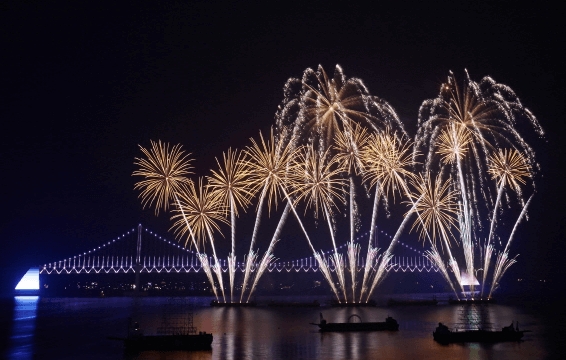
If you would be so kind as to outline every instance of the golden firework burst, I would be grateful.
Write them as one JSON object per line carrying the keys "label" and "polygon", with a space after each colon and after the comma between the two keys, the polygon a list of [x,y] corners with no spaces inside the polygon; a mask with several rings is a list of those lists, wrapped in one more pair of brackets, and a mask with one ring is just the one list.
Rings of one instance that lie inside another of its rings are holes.
{"label": "golden firework burst", "polygon": [[315,217],[318,217],[318,213],[321,208],[330,216],[332,213],[332,208],[336,207],[335,198],[344,201],[343,197],[344,187],[346,181],[338,176],[342,170],[338,163],[337,157],[331,157],[328,150],[321,155],[315,150],[313,144],[302,148],[293,162],[291,175],[289,178],[293,190],[288,194],[296,196],[295,204],[305,198],[306,204],[305,212],[309,207],[315,208]]}
{"label": "golden firework burst", "polygon": [[286,186],[285,180],[287,176],[288,168],[290,161],[293,157],[295,152],[292,147],[292,141],[285,143],[275,140],[273,128],[269,140],[265,141],[260,131],[261,144],[258,144],[252,137],[252,146],[248,146],[244,152],[250,158],[243,162],[247,168],[249,175],[248,179],[251,193],[256,193],[261,189],[268,198],[268,207],[269,212],[273,203],[277,208],[278,200],[281,194],[281,189]]}
{"label": "golden firework burst", "polygon": [[216,193],[211,191],[209,187],[203,184],[203,178],[199,178],[198,187],[191,183],[184,192],[179,194],[180,208],[175,210],[176,215],[172,216],[174,233],[179,238],[187,237],[185,243],[185,247],[189,240],[189,236],[191,232],[187,226],[187,222],[191,229],[198,247],[197,251],[203,248],[207,238],[211,242],[215,241],[213,235],[216,230],[221,234],[219,223],[229,224],[225,217],[226,212],[226,208],[220,196]]}
{"label": "golden firework burst", "polygon": [[303,85],[306,90],[302,100],[304,106],[303,110],[307,129],[318,134],[325,141],[324,150],[330,146],[336,132],[342,128],[349,126],[351,122],[365,121],[371,124],[378,122],[377,118],[369,114],[366,109],[366,98],[370,97],[361,80],[355,78],[347,79],[343,73],[341,67],[337,65],[333,77],[329,78],[325,70],[320,65],[317,72],[312,71],[316,79],[312,85],[303,79]]}
{"label": "golden firework burst", "polygon": [[458,85],[453,75],[450,75],[448,83],[441,86],[444,94],[442,107],[446,112],[439,114],[435,121],[440,122],[442,127],[445,127],[454,124],[458,127],[467,129],[470,134],[478,139],[482,142],[489,144],[482,133],[486,131],[494,135],[500,135],[500,133],[506,126],[498,117],[499,109],[493,101],[488,101],[480,97],[478,90],[473,82],[467,81],[462,90]]}
{"label": "golden firework burst", "polygon": [[381,186],[380,190],[387,196],[390,192],[395,199],[395,191],[403,192],[407,192],[406,181],[414,178],[414,173],[407,168],[418,163],[413,160],[419,153],[411,154],[412,142],[409,140],[404,140],[399,138],[396,134],[386,131],[370,135],[368,143],[363,149],[362,154],[362,159],[365,164],[364,181],[370,181],[370,187],[375,186],[378,182]]}
{"label": "golden firework burst", "polygon": [[336,134],[334,150],[337,150],[337,160],[341,167],[351,174],[359,174],[363,169],[363,164],[361,158],[361,149],[367,145],[369,138],[369,134],[366,129],[356,123],[351,126],[347,126],[344,131],[338,130]]}
{"label": "golden firework burst", "polygon": [[488,161],[489,165],[488,171],[491,175],[492,179],[496,179],[498,186],[502,185],[503,186],[509,185],[514,191],[519,191],[519,183],[524,185],[526,182],[523,178],[531,176],[531,168],[522,154],[514,149],[499,149],[498,151],[490,156]]}
{"label": "golden firework burst", "polygon": [[420,229],[420,239],[424,239],[428,233],[431,234],[431,241],[435,246],[437,237],[441,236],[448,245],[450,237],[454,237],[451,228],[457,224],[458,207],[456,202],[458,194],[457,190],[451,190],[452,181],[449,179],[443,182],[439,173],[433,183],[429,175],[425,180],[421,174],[418,179],[413,180],[412,183],[416,190],[416,192],[409,194],[413,200],[410,204],[416,203],[412,210],[405,215],[406,216],[413,212],[417,212],[417,218],[412,226],[411,231],[415,228]]}
{"label": "golden firework burst", "polygon": [[457,126],[454,122],[442,130],[441,134],[439,135],[437,144],[438,148],[437,153],[441,155],[443,162],[451,164],[462,159],[465,155],[472,140],[472,136],[469,130],[463,126]]}
{"label": "golden firework burst", "polygon": [[250,203],[250,198],[254,195],[249,191],[250,183],[248,179],[249,174],[244,160],[243,153],[229,149],[227,153],[223,153],[223,165],[216,159],[218,166],[218,171],[212,170],[212,176],[207,176],[208,183],[213,192],[218,195],[228,210],[232,208],[235,215],[238,216],[238,208],[246,208]]}
{"label": "golden firework burst", "polygon": [[137,176],[142,176],[146,179],[135,183],[134,189],[138,189],[142,190],[139,196],[142,200],[143,207],[155,205],[155,214],[159,214],[160,209],[167,211],[171,200],[174,199],[175,195],[184,191],[184,188],[193,182],[185,176],[191,173],[192,175],[189,154],[185,154],[180,144],[175,145],[171,149],[169,143],[163,143],[159,140],[158,142],[151,141],[151,149],[147,149],[139,145],[146,158],[136,158],[134,164],[140,166],[139,170],[134,171],[132,175]]}

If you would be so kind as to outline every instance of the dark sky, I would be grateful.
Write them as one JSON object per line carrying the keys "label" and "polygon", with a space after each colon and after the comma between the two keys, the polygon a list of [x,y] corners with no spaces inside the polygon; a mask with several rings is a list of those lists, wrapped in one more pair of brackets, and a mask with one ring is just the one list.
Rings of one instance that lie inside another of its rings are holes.
{"label": "dark sky", "polygon": [[[2,36],[0,114],[2,145],[2,214],[0,218],[0,271],[16,267],[21,269],[70,256],[113,238],[141,222],[165,235],[170,225],[167,215],[156,218],[150,210],[143,211],[133,187],[134,157],[141,155],[137,144],[149,146],[149,139],[180,143],[193,154],[197,174],[206,176],[215,159],[230,146],[240,148],[274,123],[274,114],[283,98],[283,86],[289,77],[300,77],[304,69],[322,64],[329,72],[339,63],[348,77],[361,77],[371,93],[389,101],[396,109],[411,135],[415,135],[418,110],[423,100],[435,97],[450,69],[462,77],[465,68],[476,81],[487,75],[513,88],[523,102],[537,117],[547,134],[544,142],[527,133],[543,167],[529,222],[521,228],[516,250],[522,270],[540,277],[563,272],[564,229],[564,66],[562,21],[557,19],[561,9],[519,4],[515,1],[461,4],[454,2],[414,5],[402,4],[391,7],[375,1],[372,6],[328,2],[294,5],[284,2],[263,2],[245,7],[239,2],[142,2],[53,4],[21,1],[3,5],[0,9]],[[527,126],[520,131],[533,132]]]}

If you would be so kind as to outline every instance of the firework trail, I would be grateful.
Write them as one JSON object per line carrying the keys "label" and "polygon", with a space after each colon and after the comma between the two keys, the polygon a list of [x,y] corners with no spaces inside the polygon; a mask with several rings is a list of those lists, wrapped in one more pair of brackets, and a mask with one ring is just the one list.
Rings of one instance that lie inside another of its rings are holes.
{"label": "firework trail", "polygon": [[[251,188],[250,192],[255,193],[261,188],[261,194],[257,208],[256,217],[249,253],[251,255],[256,240],[262,213],[263,204],[267,196],[268,203],[267,205],[269,213],[273,202],[276,208],[288,169],[288,165],[294,154],[291,140],[284,145],[283,141],[276,141],[274,135],[273,129],[271,129],[270,139],[265,141],[260,131],[261,146],[253,138],[251,139],[252,145],[247,147],[245,152],[249,159],[244,162],[249,176],[247,181]],[[244,281],[240,301],[242,301],[243,297],[250,275],[248,271],[251,270],[251,264],[246,264],[245,269]],[[254,260],[252,256],[248,256],[246,261]]]}
{"label": "firework trail", "polygon": [[366,299],[366,304],[374,290],[380,282],[384,279],[387,265],[390,261],[393,256],[393,254],[388,251],[387,252],[380,256],[381,257],[381,261],[378,260],[379,265],[374,278]]}
{"label": "firework trail", "polygon": [[339,303],[341,302],[339,294],[337,289],[332,278],[328,264],[326,259],[322,253],[322,255],[318,252],[314,251],[314,256],[316,261],[318,262],[320,271],[321,271],[327,281],[335,295]]}
{"label": "firework trail", "polygon": [[345,181],[338,176],[342,170],[338,163],[337,157],[333,157],[328,161],[329,155],[328,149],[321,156],[311,145],[303,148],[305,150],[299,151],[294,161],[289,179],[293,189],[288,196],[295,196],[295,204],[304,199],[306,203],[305,213],[309,207],[314,207],[314,218],[318,218],[319,209],[323,211],[323,216],[327,221],[332,241],[334,252],[332,258],[336,267],[336,273],[346,302],[347,296],[345,286],[344,264],[340,254],[338,253],[332,223],[332,208],[337,207],[335,203],[336,198],[342,200],[342,194]]}
{"label": "firework trail", "polygon": [[489,268],[494,249],[493,245],[491,244],[485,246],[484,254],[484,258],[483,277],[480,298],[483,298],[484,289],[484,285],[489,271]]}
{"label": "firework trail", "polygon": [[336,144],[334,148],[337,152],[336,158],[341,168],[347,172],[349,177],[350,213],[350,240],[348,244],[348,257],[351,277],[353,302],[355,302],[355,293],[357,269],[357,260],[359,255],[360,249],[359,245],[354,245],[355,229],[355,224],[357,216],[357,205],[355,202],[355,193],[354,174],[359,175],[363,173],[364,165],[361,159],[361,148],[365,147],[369,139],[369,135],[365,128],[361,128],[357,123],[352,126],[347,126],[344,131],[337,130],[335,141]]}
{"label": "firework trail", "polygon": [[355,244],[352,240],[348,244],[348,257],[350,268],[351,278],[352,284],[352,302],[356,303],[355,295],[355,291],[357,283],[356,282],[356,275],[358,271],[357,263],[359,255],[361,248],[359,244]]}
{"label": "firework trail", "polygon": [[[460,228],[467,272],[474,275],[474,243],[483,234],[487,240],[485,246],[479,248],[482,252],[485,285],[491,254],[490,245],[495,231],[498,209],[503,197],[505,177],[509,175],[510,153],[516,154],[516,166],[525,166],[522,170],[532,175],[540,167],[535,161],[535,153],[520,135],[516,128],[522,122],[530,124],[541,138],[544,132],[533,114],[524,107],[516,95],[508,86],[496,83],[491,77],[485,77],[479,82],[472,81],[467,73],[462,87],[458,85],[454,76],[451,72],[447,83],[443,83],[438,98],[424,101],[419,111],[419,128],[415,140],[415,151],[427,147],[429,153],[424,167],[429,172],[436,163],[434,154],[441,154],[441,163],[449,163],[458,180],[462,201],[461,205],[462,212]],[[482,203],[489,213],[493,212],[488,226],[485,217],[480,216]],[[492,189],[488,184],[487,177],[488,173],[499,180],[496,188]],[[519,202],[525,205],[516,181],[512,186],[516,190]],[[503,146],[510,148],[509,152],[500,150]],[[489,228],[489,233],[483,233],[485,228]],[[496,151],[500,154],[489,156]],[[493,166],[498,166],[499,170],[494,170]]]}
{"label": "firework trail", "polygon": [[229,149],[227,153],[223,153],[223,167],[217,158],[218,171],[212,171],[212,176],[207,177],[209,183],[209,187],[213,190],[214,196],[218,196],[226,208],[230,210],[231,240],[231,252],[228,257],[228,265],[230,285],[230,301],[233,302],[233,295],[234,279],[236,267],[235,242],[236,224],[236,218],[238,215],[238,208],[246,209],[244,208],[250,204],[250,199],[254,194],[248,190],[250,183],[247,179],[249,175],[246,167],[245,160],[241,153]]}
{"label": "firework trail", "polygon": [[[145,180],[136,183],[135,189],[144,189],[140,195],[143,205],[151,204],[155,201],[157,215],[160,207],[167,211],[169,202],[172,198],[179,209],[175,210],[181,213],[181,218],[177,223],[181,236],[188,231],[197,252],[197,257],[201,262],[203,268],[208,278],[216,298],[218,297],[208,258],[205,254],[200,253],[200,248],[193,230],[194,223],[190,224],[190,219],[194,219],[194,215],[189,212],[195,208],[188,207],[189,215],[185,210],[179,198],[190,198],[187,187],[194,191],[194,183],[184,176],[191,173],[188,156],[184,154],[181,145],[176,145],[169,151],[169,144],[156,143],[152,141],[152,149],[148,150],[140,146],[142,152],[146,155],[146,159],[136,159],[136,165],[140,165],[140,170],[134,172],[133,175],[144,176]],[[187,237],[184,247],[186,247],[189,237]],[[202,181],[198,182],[202,185]]]}
{"label": "firework trail", "polygon": [[[395,200],[396,190],[409,196],[405,178],[413,179],[415,175],[406,168],[416,164],[410,150],[412,146],[412,142],[408,140],[404,140],[388,130],[383,132],[370,135],[367,144],[362,150],[362,158],[365,165],[363,176],[364,181],[369,181],[370,188],[376,186],[370,233],[370,237],[368,241],[368,250],[367,259],[371,258],[370,253],[372,250],[371,242],[377,215],[378,202],[381,192],[385,198],[390,192]],[[364,277],[360,298],[363,297],[363,291],[368,287],[363,285],[369,278],[373,266],[366,266],[364,270]],[[396,241],[393,241],[389,247],[388,254],[390,253]]]}
{"label": "firework trail", "polygon": [[244,260],[245,261],[244,280],[241,293],[240,302],[242,302],[243,297],[245,293],[246,288],[250,275],[252,272],[258,256],[257,253],[252,250],[250,250],[247,256]]}
{"label": "firework trail", "polygon": [[534,192],[529,198],[527,202],[523,208],[522,211],[515,224],[512,231],[505,248],[504,252],[508,252],[510,246],[514,236],[516,230],[519,224],[525,215],[526,215],[527,209],[534,195]]}
{"label": "firework trail", "polygon": [[[454,216],[458,214],[458,209],[455,203],[458,192],[450,189],[452,183],[451,178],[442,183],[440,172],[433,183],[429,173],[425,179],[421,174],[419,179],[411,182],[416,191],[410,194],[411,198],[410,203],[415,205],[412,211],[417,213],[417,218],[412,226],[411,231],[415,228],[420,228],[420,232],[419,239],[428,238],[433,248],[432,257],[437,262],[439,256],[436,245],[436,239],[439,238],[443,241],[441,244],[447,251],[451,266],[455,262],[451,250],[450,238],[454,236],[451,229],[457,222]],[[452,288],[454,288],[449,277],[445,277]]]}
{"label": "firework trail", "polygon": [[498,152],[491,155],[488,160],[489,166],[488,173],[491,174],[493,180],[497,180],[498,190],[490,227],[490,231],[487,239],[486,252],[484,256],[484,269],[481,293],[483,297],[484,286],[488,273],[490,259],[492,249],[488,255],[488,252],[494,228],[497,212],[502,196],[504,187],[508,185],[512,189],[519,194],[521,190],[519,183],[524,185],[526,183],[523,177],[531,177],[531,168],[522,154],[515,150],[499,149]]}
{"label": "firework trail", "polygon": [[250,298],[253,293],[258,282],[261,277],[261,276],[268,267],[276,261],[276,260],[274,256],[271,252],[269,248],[265,253],[259,265],[256,270],[256,275],[254,280],[250,291],[246,302],[249,302]]}
{"label": "firework trail", "polygon": [[432,245],[432,249],[430,252],[429,250],[425,251],[425,256],[434,264],[438,267],[441,273],[445,279],[451,287],[455,294],[457,299],[459,300],[458,294],[451,280],[445,265],[439,253],[435,244]]}
{"label": "firework trail", "polygon": [[276,115],[278,129],[290,125],[293,129],[293,135],[297,140],[302,139],[316,147],[320,151],[324,151],[331,147],[337,130],[342,130],[354,123],[362,124],[377,132],[380,126],[398,128],[405,134],[402,124],[392,106],[382,99],[371,95],[361,79],[355,78],[347,78],[339,64],[335,67],[333,77],[329,77],[323,67],[319,65],[316,71],[308,67],[303,73],[302,78],[290,78],[284,86],[284,99]]}
{"label": "firework trail", "polygon": [[[462,219],[460,231],[461,237],[468,274],[474,275],[473,260],[473,249],[471,231],[471,209],[468,204],[467,190],[462,169],[462,162],[465,157],[467,151],[472,142],[472,137],[468,129],[463,126],[457,126],[454,122],[444,128],[438,138],[438,148],[437,153],[442,156],[441,162],[448,164],[456,164],[457,171],[460,182],[460,192],[462,200],[462,215],[458,219]],[[449,253],[450,263],[452,267],[456,266],[456,262],[451,253]],[[472,295],[474,291],[472,283],[471,288]]]}
{"label": "firework trail", "polygon": [[368,250],[368,252],[364,269],[364,275],[362,283],[361,291],[360,292],[360,301],[362,300],[363,296],[366,292],[368,289],[367,282],[369,278],[368,274],[370,274],[370,270],[365,270],[373,266],[375,258],[380,259],[377,257],[379,250],[379,248],[375,248],[370,244]]}
{"label": "firework trail", "polygon": [[[219,223],[229,224],[225,218],[226,208],[219,196],[208,187],[203,184],[203,178],[199,178],[198,188],[193,185],[189,187],[188,192],[179,194],[180,202],[180,206],[183,210],[182,216],[178,215],[173,215],[172,220],[179,219],[173,223],[174,234],[178,237],[183,237],[188,230],[193,233],[196,240],[197,244],[202,244],[203,248],[207,238],[212,248],[214,259],[214,263],[210,268],[216,275],[222,292],[222,296],[225,302],[225,298],[221,267],[217,257],[213,232],[217,231],[221,234]],[[215,287],[214,281],[211,286]]]}
{"label": "firework trail", "polygon": [[[255,278],[248,297],[248,302],[254,290],[257,283],[265,271],[275,260],[274,256],[272,255],[274,246],[279,240],[279,236],[285,223],[289,213],[291,206],[291,202],[288,201],[286,206],[281,217],[275,232],[267,250],[260,264],[256,270],[255,274]],[[244,291],[242,289],[242,294]]]}
{"label": "firework trail", "polygon": [[213,277],[209,260],[206,254],[200,253],[197,252],[197,257],[200,261],[204,271],[208,279],[216,299],[218,302],[218,295],[217,291]]}
{"label": "firework trail", "polygon": [[499,254],[496,262],[493,280],[491,289],[488,298],[491,298],[493,291],[499,287],[499,282],[504,273],[508,270],[508,268],[516,262],[516,256],[512,259],[508,259],[508,252],[505,251]]}

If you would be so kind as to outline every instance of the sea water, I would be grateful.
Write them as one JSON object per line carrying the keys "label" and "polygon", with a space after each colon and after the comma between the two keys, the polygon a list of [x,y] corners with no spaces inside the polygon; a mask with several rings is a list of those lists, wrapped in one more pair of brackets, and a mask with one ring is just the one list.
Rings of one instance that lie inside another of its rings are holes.
{"label": "sea water", "polygon": [[[387,307],[384,301],[378,302],[378,307],[343,308],[324,305],[330,300],[319,297],[258,298],[258,307],[227,308],[210,306],[211,297],[190,297],[179,299],[160,297],[62,298],[16,297],[3,302],[4,311],[2,316],[4,358],[21,360],[50,359],[84,360],[89,359],[419,359],[561,359],[565,355],[563,314],[539,303],[501,302],[484,306],[472,305],[459,306],[443,303],[433,306],[403,306]],[[146,334],[155,334],[164,321],[166,313],[176,307],[175,312],[191,312],[196,330],[212,333],[214,337],[211,350],[188,352],[179,351],[163,352],[150,351],[133,354],[125,353],[123,343],[108,337],[123,338],[127,336],[129,318],[138,322]],[[522,341],[491,344],[474,343],[442,345],[434,342],[432,333],[440,321],[452,328],[478,325],[499,329],[510,324],[517,320],[521,330],[528,330]],[[395,318],[400,326],[398,331],[331,333],[319,333],[318,327],[310,324],[319,322],[321,314],[329,322],[346,322],[353,315],[357,315],[364,321],[384,321],[387,316]],[[269,300],[288,302],[311,302],[316,299],[321,303],[322,307],[266,307]],[[405,295],[410,299],[417,296]]]}

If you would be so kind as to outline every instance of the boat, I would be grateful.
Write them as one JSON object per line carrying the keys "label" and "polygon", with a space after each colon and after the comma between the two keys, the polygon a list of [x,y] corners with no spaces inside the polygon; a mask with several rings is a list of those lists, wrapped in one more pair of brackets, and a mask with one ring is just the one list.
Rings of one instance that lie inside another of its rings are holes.
{"label": "boat", "polygon": [[517,324],[515,328],[513,324],[507,327],[503,327],[501,331],[495,331],[482,329],[459,331],[452,331],[446,326],[439,322],[439,325],[433,333],[434,340],[442,344],[473,342],[487,342],[489,343],[511,341],[519,341],[527,331],[520,331]]}
{"label": "boat", "polygon": [[317,299],[312,302],[276,302],[272,300],[267,304],[267,305],[271,307],[320,307],[320,304]]}
{"label": "boat", "polygon": [[382,331],[386,330],[393,331],[398,331],[399,325],[396,320],[389,316],[387,317],[385,322],[362,322],[361,317],[355,314],[349,317],[348,322],[344,323],[328,323],[323,317],[321,312],[320,315],[320,324],[312,323],[310,324],[319,326],[319,332],[335,332],[358,331]]}
{"label": "boat", "polygon": [[162,320],[155,335],[146,335],[137,321],[132,324],[132,318],[128,318],[128,332],[126,338],[121,338],[109,337],[109,339],[123,341],[127,352],[134,353],[147,350],[210,350],[213,339],[213,335],[205,332],[197,332],[197,328],[193,326],[193,313],[189,311],[190,306],[186,299],[176,298],[171,298],[168,303],[164,308]]}
{"label": "boat", "polygon": [[195,328],[191,326],[170,328],[170,331],[163,332],[161,327],[161,334],[154,335],[145,335],[138,322],[131,324],[131,318],[129,318],[128,327],[128,337],[124,338],[108,337],[108,339],[115,340],[119,340],[123,341],[127,352],[137,352],[149,350],[156,350],[161,351],[168,350],[210,350],[213,339],[213,335],[205,332],[200,332],[197,334]]}
{"label": "boat", "polygon": [[334,307],[374,307],[377,305],[375,301],[370,299],[366,302],[354,302],[350,303],[344,302],[339,302],[336,300],[331,300],[330,305]]}
{"label": "boat", "polygon": [[258,304],[254,301],[243,303],[245,302],[219,302],[216,300],[212,300],[210,304],[211,307],[254,307]]}
{"label": "boat", "polygon": [[435,296],[431,299],[419,299],[403,300],[399,300],[390,298],[387,302],[387,306],[395,306],[416,305],[438,305],[438,301]]}

